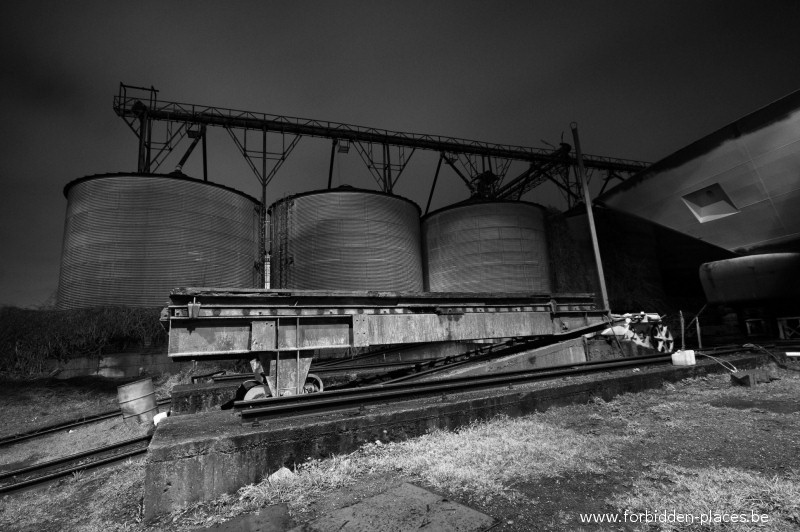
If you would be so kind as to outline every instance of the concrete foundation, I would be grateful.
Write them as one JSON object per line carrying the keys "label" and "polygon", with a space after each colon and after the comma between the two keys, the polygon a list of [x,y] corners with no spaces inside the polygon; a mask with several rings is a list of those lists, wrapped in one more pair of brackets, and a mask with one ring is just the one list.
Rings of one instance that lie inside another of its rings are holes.
{"label": "concrete foundation", "polygon": [[156,375],[176,373],[191,362],[175,362],[166,354],[166,346],[161,348],[147,349],[135,352],[112,353],[94,357],[76,357],[65,361],[53,360],[49,361],[49,369],[57,379],[67,379],[80,376],[99,376],[109,378],[130,378],[148,375]]}
{"label": "concrete foundation", "polygon": [[171,395],[171,405],[172,415],[191,414],[213,410],[219,410],[222,405],[234,399],[237,391],[242,381],[226,381],[222,382],[216,382],[176,385],[173,389]]}
{"label": "concrete foundation", "polygon": [[[214,498],[260,480],[281,467],[316,458],[351,452],[367,441],[380,440],[384,442],[411,438],[439,428],[451,430],[478,419],[487,419],[499,414],[518,416],[557,406],[586,402],[597,396],[609,401],[618,394],[659,387],[664,383],[724,370],[717,364],[710,361],[687,367],[662,366],[642,369],[635,373],[625,370],[614,373],[525,384],[506,389],[465,393],[341,412],[324,416],[307,416],[243,425],[240,418],[229,410],[171,417],[159,424],[148,451],[146,469],[144,507],[147,520],[190,503]],[[763,356],[744,355],[730,360],[739,368],[756,367],[765,361]]]}

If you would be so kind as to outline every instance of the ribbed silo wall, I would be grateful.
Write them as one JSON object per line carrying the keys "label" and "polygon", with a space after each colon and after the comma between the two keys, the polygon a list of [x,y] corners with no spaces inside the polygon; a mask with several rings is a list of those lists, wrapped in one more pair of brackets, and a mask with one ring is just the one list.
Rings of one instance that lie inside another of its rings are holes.
{"label": "ribbed silo wall", "polygon": [[422,265],[420,241],[419,208],[415,203],[400,197],[377,192],[354,189],[335,189],[297,195],[280,200],[270,207],[271,288],[334,290],[422,291]]}
{"label": "ribbed silo wall", "polygon": [[544,210],[538,205],[521,202],[485,202],[451,206],[428,215],[422,220],[423,248],[425,268],[425,289],[432,292],[522,292],[551,293],[550,272]]}
{"label": "ribbed silo wall", "polygon": [[164,305],[171,289],[181,286],[255,287],[257,282],[254,267],[258,251],[258,202],[249,196],[230,188],[185,177],[160,175],[106,174],[75,180],[66,186],[67,207],[57,304],[60,309],[113,305],[144,307]]}

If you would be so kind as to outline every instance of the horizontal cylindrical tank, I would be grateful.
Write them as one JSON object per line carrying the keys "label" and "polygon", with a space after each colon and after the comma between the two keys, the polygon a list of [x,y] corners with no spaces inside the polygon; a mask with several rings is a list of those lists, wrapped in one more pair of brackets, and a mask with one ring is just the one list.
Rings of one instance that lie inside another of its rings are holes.
{"label": "horizontal cylindrical tank", "polygon": [[489,202],[459,204],[439,210],[424,217],[422,221],[423,251],[426,276],[424,289],[434,292],[521,292],[550,293],[551,287],[544,210],[540,206],[525,202],[495,201]]}
{"label": "horizontal cylindrical tank", "polygon": [[259,203],[249,196],[230,188],[185,177],[147,174],[105,174],[75,180],[66,186],[67,207],[57,305],[61,309],[117,305],[142,307],[163,305],[169,298],[170,289],[181,286],[218,286],[247,288],[256,286],[255,262],[258,254],[259,224]]}
{"label": "horizontal cylindrical tank", "polygon": [[800,274],[800,253],[771,253],[741,257],[702,264],[699,271],[702,286],[708,303],[725,303],[751,301],[777,300],[793,298],[800,298],[800,284],[797,279]]}
{"label": "horizontal cylindrical tank", "polygon": [[337,189],[307,193],[281,199],[270,207],[271,288],[335,290],[422,291],[422,266],[420,242],[419,207],[409,200],[400,197],[372,191],[341,187]]}

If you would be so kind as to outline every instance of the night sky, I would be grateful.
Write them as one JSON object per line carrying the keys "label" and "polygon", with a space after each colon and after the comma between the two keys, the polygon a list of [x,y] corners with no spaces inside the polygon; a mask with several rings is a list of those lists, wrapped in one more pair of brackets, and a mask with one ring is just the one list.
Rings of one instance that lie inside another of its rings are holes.
{"label": "night sky", "polygon": [[[0,251],[0,304],[38,306],[52,300],[57,287],[66,203],[62,187],[85,174],[136,171],[137,138],[111,108],[120,83],[159,88],[161,99],[340,122],[392,130],[436,134],[507,144],[542,147],[571,139],[569,122],[578,121],[584,153],[654,162],[710,132],[800,88],[800,1],[569,1],[395,1],[196,2],[32,1],[4,2],[0,8],[0,54],[2,62],[0,141]],[[304,137],[268,189],[269,203],[288,194],[326,187],[331,141]],[[209,179],[258,196],[258,182],[224,130],[213,127],[208,134]],[[394,191],[425,206],[438,155],[417,152]],[[354,149],[337,157],[333,183],[377,188]],[[467,190],[453,172],[442,170],[432,209],[466,198]],[[546,184],[529,193],[524,199],[558,207],[559,195]],[[199,148],[184,168],[184,173],[202,178]],[[158,171],[171,172],[187,145],[186,141]]]}

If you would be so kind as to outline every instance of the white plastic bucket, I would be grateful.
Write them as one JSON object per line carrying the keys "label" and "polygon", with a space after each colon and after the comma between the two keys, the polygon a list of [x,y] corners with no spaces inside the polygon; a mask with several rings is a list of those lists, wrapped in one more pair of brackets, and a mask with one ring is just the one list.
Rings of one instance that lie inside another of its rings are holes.
{"label": "white plastic bucket", "polygon": [[158,412],[158,408],[152,380],[149,378],[122,385],[118,387],[118,403],[123,415],[123,419],[128,420],[134,418],[141,423],[150,423]]}
{"label": "white plastic bucket", "polygon": [[681,366],[696,365],[695,351],[693,350],[681,350],[674,352],[671,356],[673,365]]}

